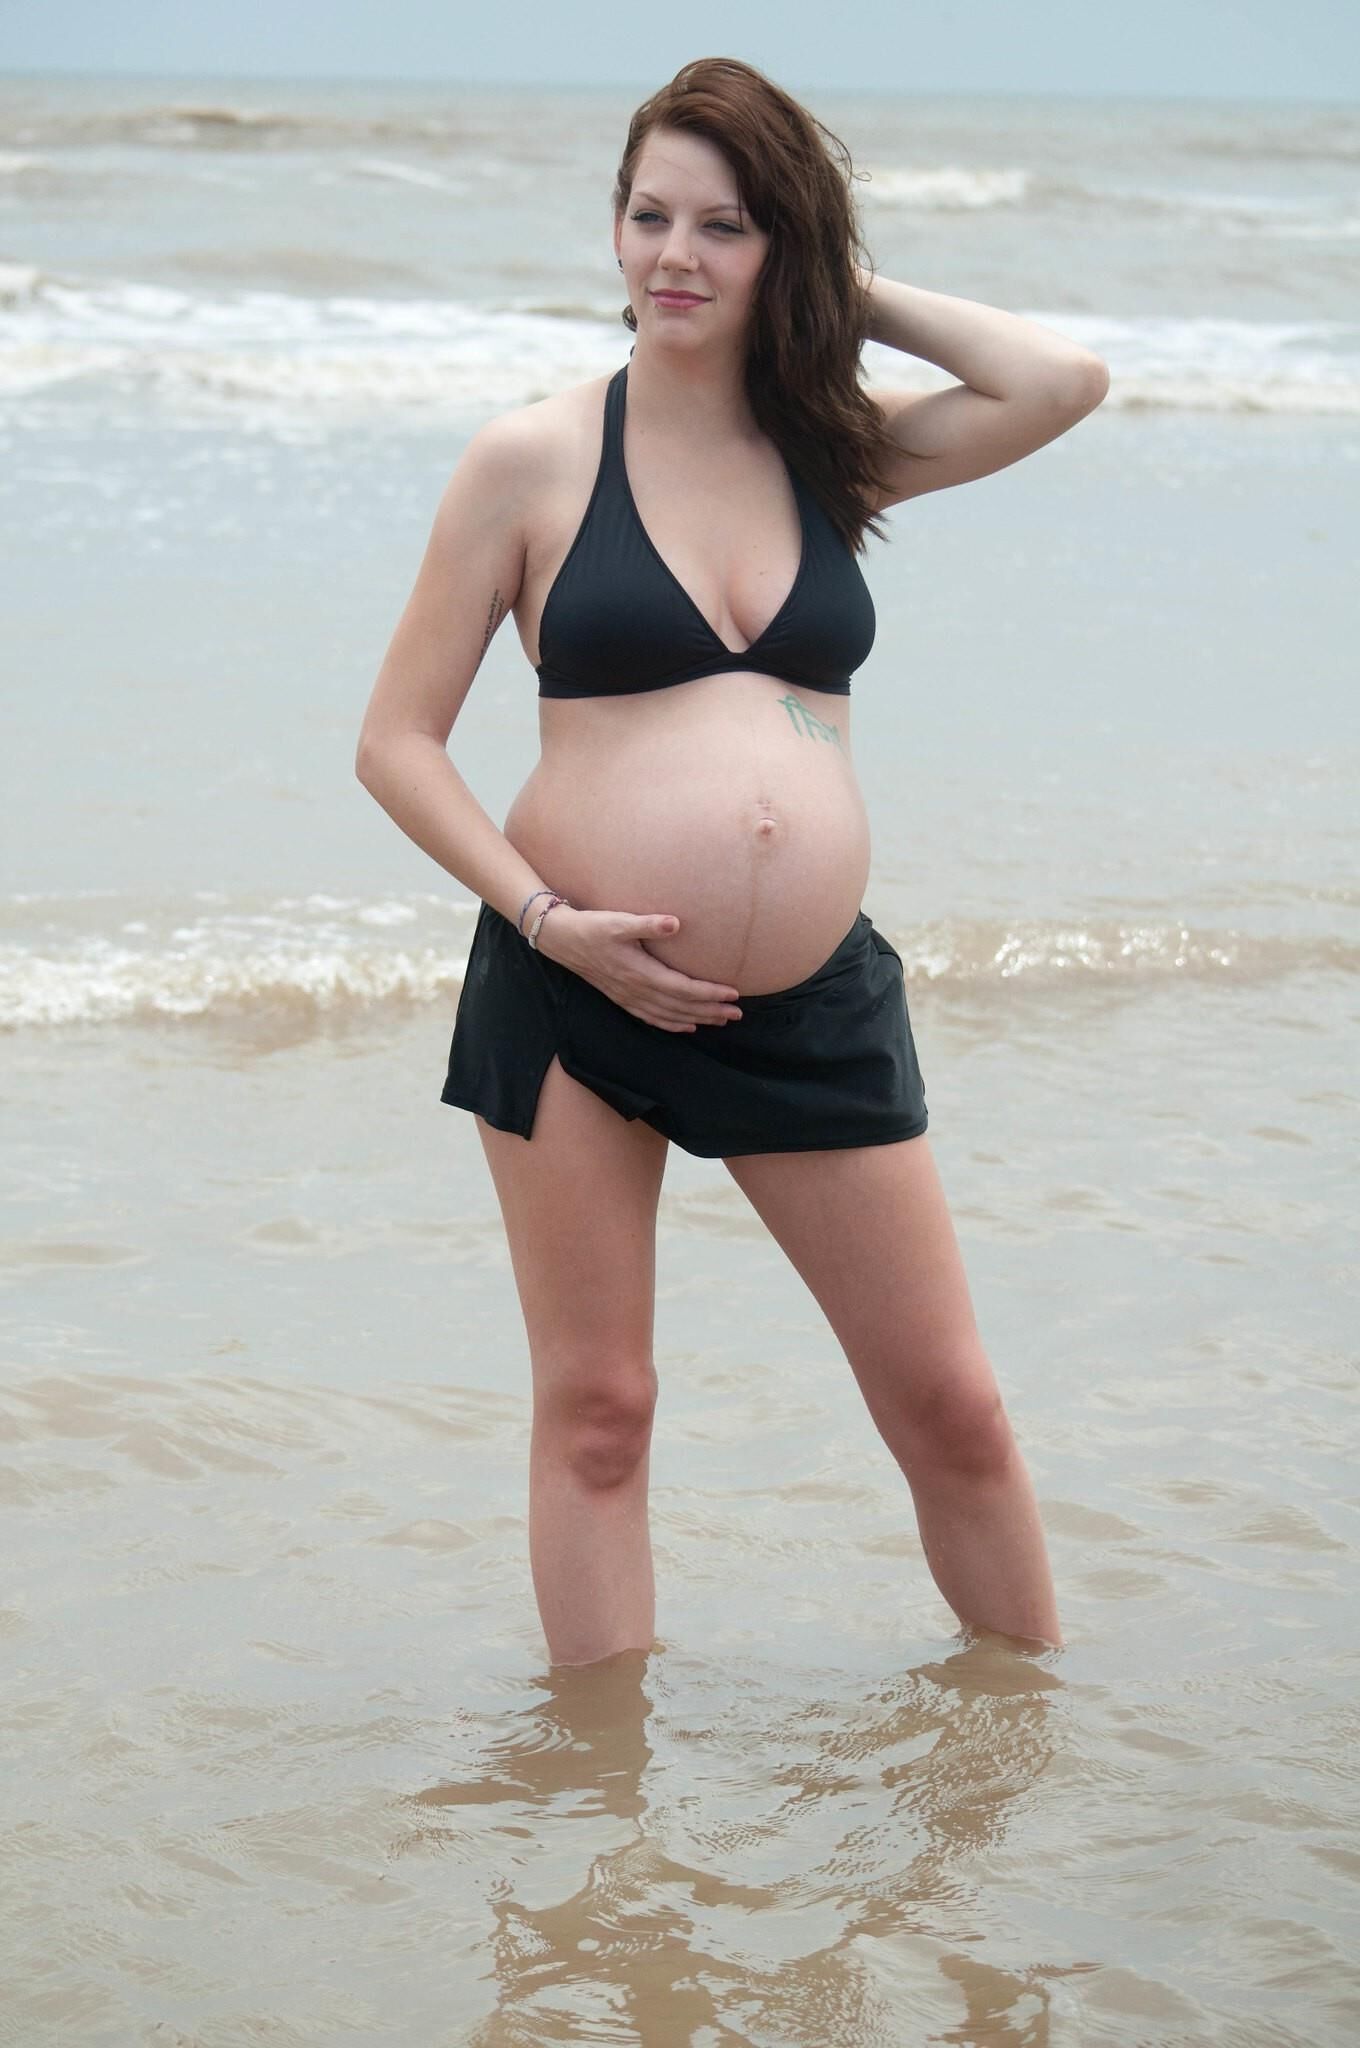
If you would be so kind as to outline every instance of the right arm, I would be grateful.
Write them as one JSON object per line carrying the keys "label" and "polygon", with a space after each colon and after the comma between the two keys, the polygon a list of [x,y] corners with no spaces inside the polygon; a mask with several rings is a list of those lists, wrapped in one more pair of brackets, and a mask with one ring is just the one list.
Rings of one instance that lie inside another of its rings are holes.
{"label": "right arm", "polygon": [[448,737],[495,631],[518,598],[525,557],[524,518],[529,466],[527,437],[519,421],[502,419],[481,430],[470,443],[443,494],[416,581],[380,668],[361,727],[355,765],[357,777],[409,838],[458,881],[514,923],[525,898],[546,884],[495,825],[459,774],[447,752]]}
{"label": "right arm", "polygon": [[[522,414],[495,420],[473,437],[443,494],[416,582],[382,663],[362,724],[354,767],[359,780],[410,839],[463,885],[515,925],[526,898],[548,885],[491,820],[454,766],[446,749],[449,735],[496,629],[519,597],[525,562],[528,508],[542,475],[542,453]],[[645,941],[674,933],[678,921],[668,915],[561,908],[544,922],[542,950],[643,1020],[676,1032],[735,1015],[736,990],[683,975],[647,952]]]}

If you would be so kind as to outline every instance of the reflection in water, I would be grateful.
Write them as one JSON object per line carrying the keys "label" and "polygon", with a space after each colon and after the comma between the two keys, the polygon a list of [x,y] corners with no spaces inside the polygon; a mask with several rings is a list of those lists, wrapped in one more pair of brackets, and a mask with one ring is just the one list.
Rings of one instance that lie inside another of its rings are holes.
{"label": "reflection in water", "polygon": [[[1020,1825],[1062,1733],[1063,1684],[1045,1664],[988,1641],[973,1641],[952,1656],[878,1682],[866,1697],[844,1689],[816,1698],[788,1672],[775,1681],[800,1693],[776,1721],[769,1673],[727,1671],[705,1725],[657,1710],[674,1667],[635,1650],[587,1667],[552,1667],[517,1724],[477,1745],[482,1775],[431,1787],[410,1802],[424,1813],[419,1836],[497,1873],[488,1891],[492,1923],[475,1946],[493,1957],[497,2001],[469,2039],[479,2048],[547,2041],[716,2045],[795,2040],[830,2047],[931,2040],[1038,2046],[1052,2041],[1050,1983],[1072,1967],[1006,1969],[972,1951],[998,1931],[983,1923],[973,1857],[993,1856]],[[690,1672],[684,1697],[694,1696],[710,1680]],[[496,1816],[484,1829],[472,1819],[478,1809]]]}

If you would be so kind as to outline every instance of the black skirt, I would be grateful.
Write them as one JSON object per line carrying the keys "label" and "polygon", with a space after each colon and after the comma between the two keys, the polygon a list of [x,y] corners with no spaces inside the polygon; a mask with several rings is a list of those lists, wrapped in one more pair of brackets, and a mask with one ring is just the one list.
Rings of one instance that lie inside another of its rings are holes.
{"label": "black skirt", "polygon": [[927,1107],[907,1009],[902,959],[862,911],[834,953],[805,980],[785,990],[738,998],[743,1018],[676,1034],[636,1018],[582,978],[530,947],[501,913],[482,903],[458,1006],[442,1103],[475,1112],[496,1128],[531,1138],[541,1083],[554,1054],[568,1073],[627,1119],[639,1118],[688,1152],[706,1158],[881,1144],[913,1138],[927,1129]]}

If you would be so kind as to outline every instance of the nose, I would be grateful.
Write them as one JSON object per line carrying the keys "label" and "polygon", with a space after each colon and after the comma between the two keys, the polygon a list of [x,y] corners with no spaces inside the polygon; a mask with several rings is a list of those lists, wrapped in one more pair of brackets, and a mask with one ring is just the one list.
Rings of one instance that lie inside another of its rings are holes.
{"label": "nose", "polygon": [[665,241],[659,263],[662,269],[691,270],[695,269],[695,258],[692,250],[689,231],[681,223],[673,222]]}

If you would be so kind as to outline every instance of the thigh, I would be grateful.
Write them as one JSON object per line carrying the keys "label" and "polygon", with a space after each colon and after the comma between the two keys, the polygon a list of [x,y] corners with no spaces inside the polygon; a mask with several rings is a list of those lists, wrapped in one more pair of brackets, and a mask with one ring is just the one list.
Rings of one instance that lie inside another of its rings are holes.
{"label": "thigh", "polygon": [[668,1142],[648,1125],[624,1118],[564,1072],[555,1057],[543,1078],[531,1139],[495,1129],[479,1116],[476,1121],[503,1216],[538,1389],[551,1381],[588,1375],[599,1384],[627,1384],[641,1368],[650,1373],[655,1281],[655,1226]]}
{"label": "thigh", "polygon": [[957,1402],[987,1404],[996,1399],[995,1381],[980,1339],[958,1242],[928,1137],[877,1146],[731,1157],[723,1162],[811,1291],[841,1343],[876,1421]]}

